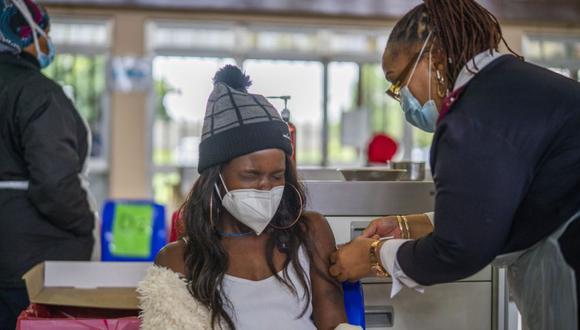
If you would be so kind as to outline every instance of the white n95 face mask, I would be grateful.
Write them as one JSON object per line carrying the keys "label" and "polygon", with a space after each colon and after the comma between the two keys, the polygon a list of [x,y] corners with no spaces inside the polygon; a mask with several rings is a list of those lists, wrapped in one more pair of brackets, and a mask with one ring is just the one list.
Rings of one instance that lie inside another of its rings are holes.
{"label": "white n95 face mask", "polygon": [[228,191],[224,181],[220,173],[220,177],[226,193],[222,198],[216,183],[215,187],[221,199],[222,204],[227,211],[239,221],[253,230],[259,236],[269,224],[276,213],[281,202],[284,191],[284,186],[279,186],[275,187],[271,190],[241,189]]}

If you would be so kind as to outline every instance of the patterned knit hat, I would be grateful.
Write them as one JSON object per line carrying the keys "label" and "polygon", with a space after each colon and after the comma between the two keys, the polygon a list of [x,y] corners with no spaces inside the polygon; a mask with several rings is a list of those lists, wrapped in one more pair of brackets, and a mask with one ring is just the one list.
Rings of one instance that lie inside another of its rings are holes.
{"label": "patterned knit hat", "polygon": [[292,154],[292,147],[287,124],[282,120],[279,113],[264,96],[249,93],[245,90],[251,83],[248,76],[244,75],[239,68],[229,65],[219,70],[214,79],[214,88],[208,99],[200,146],[198,171],[201,173],[208,168],[216,165],[225,163],[237,157],[262,150],[275,148],[283,150],[287,154]]}
{"label": "patterned knit hat", "polygon": [[[34,42],[32,30],[23,16],[13,3],[12,0],[0,0],[0,52],[7,51],[14,53],[20,53],[25,48]],[[33,20],[37,23],[40,28],[44,30],[50,25],[49,17],[45,9],[31,0],[22,0],[29,10]]]}

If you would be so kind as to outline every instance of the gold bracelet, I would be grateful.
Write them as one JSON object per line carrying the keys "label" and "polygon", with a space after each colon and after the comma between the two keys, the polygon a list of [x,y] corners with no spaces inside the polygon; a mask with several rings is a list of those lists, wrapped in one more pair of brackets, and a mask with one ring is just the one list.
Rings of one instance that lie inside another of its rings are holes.
{"label": "gold bracelet", "polygon": [[409,226],[407,217],[403,215],[402,218],[406,228],[407,232],[407,239],[411,239],[411,234]]}
{"label": "gold bracelet", "polygon": [[401,234],[401,238],[405,238],[405,235],[403,226],[402,221],[402,217],[399,215],[396,216],[398,223]]}
{"label": "gold bracelet", "polygon": [[369,254],[370,252],[370,257],[371,269],[375,272],[376,276],[381,277],[390,277],[390,275],[386,269],[381,265],[381,261],[379,259],[379,255],[378,251],[381,245],[379,244],[382,242],[389,239],[392,239],[392,237],[388,237],[386,238],[378,239],[372,243],[370,249]]}

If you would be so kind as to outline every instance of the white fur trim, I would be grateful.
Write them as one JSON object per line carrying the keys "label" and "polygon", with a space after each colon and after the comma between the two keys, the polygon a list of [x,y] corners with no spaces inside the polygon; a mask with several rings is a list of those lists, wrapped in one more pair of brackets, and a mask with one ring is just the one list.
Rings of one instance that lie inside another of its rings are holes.
{"label": "white fur trim", "polygon": [[193,298],[189,292],[185,281],[176,273],[166,268],[156,266],[152,266],[148,271],[144,280],[140,282],[137,291],[139,293],[140,307],[142,311],[140,317],[142,322],[141,327],[142,330],[211,330],[211,322],[209,310]]}

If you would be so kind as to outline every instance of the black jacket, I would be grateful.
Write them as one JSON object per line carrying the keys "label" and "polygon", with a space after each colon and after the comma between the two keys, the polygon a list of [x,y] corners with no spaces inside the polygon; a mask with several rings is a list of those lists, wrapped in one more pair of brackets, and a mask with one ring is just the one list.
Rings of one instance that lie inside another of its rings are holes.
{"label": "black jacket", "polygon": [[0,181],[29,181],[29,190],[0,189],[0,287],[22,287],[21,276],[34,265],[46,260],[90,260],[93,245],[94,214],[90,209],[87,193],[82,189],[80,176],[88,151],[88,132],[80,116],[59,85],[44,76],[40,71],[36,59],[26,54],[18,56],[1,52],[0,57]]}
{"label": "black jacket", "polygon": [[440,122],[434,137],[431,153],[431,161],[436,187],[435,216],[435,228],[432,234],[423,239],[406,243],[399,249],[397,258],[403,271],[420,284],[427,285],[453,281],[472,275],[490,263],[497,255],[527,248],[549,235],[580,210],[580,84],[550,71],[519,60],[512,56],[503,56],[491,63],[474,77],[449,112]]}

